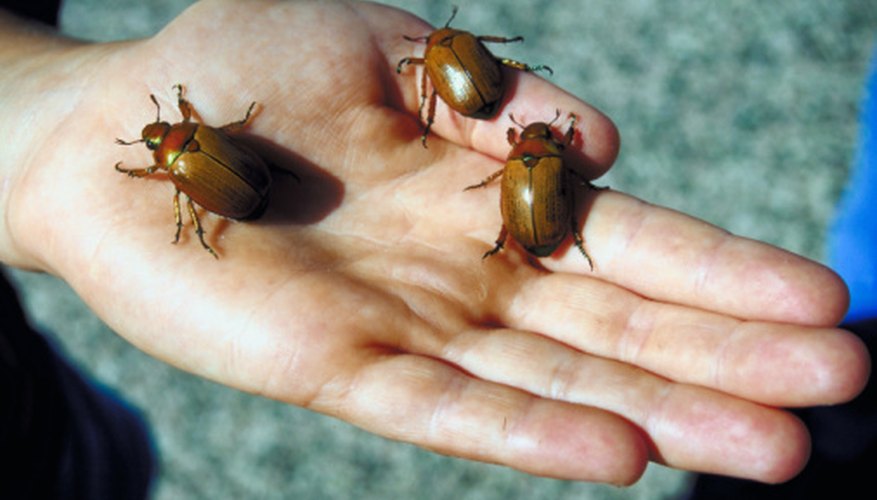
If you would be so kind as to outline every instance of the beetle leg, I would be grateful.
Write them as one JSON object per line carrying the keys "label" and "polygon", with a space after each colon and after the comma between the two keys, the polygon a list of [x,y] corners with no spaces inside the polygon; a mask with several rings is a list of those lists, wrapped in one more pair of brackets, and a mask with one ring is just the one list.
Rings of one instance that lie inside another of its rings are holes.
{"label": "beetle leg", "polygon": [[507,131],[507,139],[510,145],[514,146],[517,145],[516,140],[516,133],[515,129],[510,127]]}
{"label": "beetle leg", "polygon": [[423,117],[423,109],[427,99],[427,74],[424,69],[421,79],[420,92],[420,102],[418,110],[418,119],[422,122],[424,122]]}
{"label": "beetle leg", "polygon": [[477,38],[479,41],[493,43],[509,43],[520,42],[524,40],[523,36],[518,36],[510,38],[506,37],[494,36],[478,36]]}
{"label": "beetle leg", "polygon": [[[437,94],[434,88],[429,97],[428,114],[426,119],[423,133],[421,137],[421,141],[424,148],[427,147],[426,141],[434,118],[437,99]],[[428,86],[427,84],[428,76],[425,69],[421,77],[420,102],[418,112],[419,122],[424,123],[423,111],[427,103]],[[399,62],[398,72],[402,64],[406,62],[420,64],[424,62],[424,58],[406,58]]]}
{"label": "beetle leg", "polygon": [[179,199],[180,193],[180,189],[176,189],[173,201],[176,229],[175,237],[172,243],[177,244],[179,240],[181,232],[182,226],[182,222],[180,206]]}
{"label": "beetle leg", "polygon": [[240,120],[226,124],[219,128],[225,132],[233,132],[242,128],[246,125],[250,118],[253,110],[256,104],[255,100],[249,107],[244,118]]}
{"label": "beetle leg", "polygon": [[581,185],[586,186],[592,190],[597,191],[601,191],[605,190],[610,189],[609,186],[596,186],[587,178],[577,171],[570,168],[566,168],[568,172],[579,179]]}
{"label": "beetle leg", "polygon": [[529,72],[540,71],[546,71],[553,76],[553,70],[549,66],[545,65],[541,65],[531,66],[521,62],[510,59],[504,58],[497,58],[498,62],[506,66],[523,71]]}
{"label": "beetle leg", "polygon": [[183,118],[183,122],[189,122],[192,114],[192,108],[190,103],[182,96],[183,92],[183,88],[181,84],[176,84],[172,87],[177,91],[178,103],[178,107]]}
{"label": "beetle leg", "polygon": [[121,163],[122,162],[118,162],[115,166],[115,170],[121,173],[124,173],[131,177],[144,177],[153,173],[159,168],[159,165],[153,165],[149,167],[140,169],[125,169],[120,167]]}
{"label": "beetle leg", "polygon": [[508,234],[505,225],[503,225],[495,243],[494,248],[490,250],[483,255],[482,259],[485,259],[495,254],[501,250],[504,246]]}
{"label": "beetle leg", "polygon": [[423,133],[421,139],[422,144],[424,148],[427,148],[427,137],[431,129],[434,119],[436,110],[437,98],[437,92],[433,89],[429,99],[428,112],[426,122]]}
{"label": "beetle leg", "polygon": [[571,230],[573,235],[576,247],[578,248],[587,261],[592,272],[594,269],[593,261],[585,249],[584,240],[582,235],[579,231],[577,221],[575,215],[570,216]]}
{"label": "beetle leg", "polygon": [[[424,64],[426,59],[422,58],[406,57],[401,59],[398,64],[396,70],[397,74],[402,72],[403,66],[413,64],[417,65],[418,64]],[[416,39],[412,39],[407,37],[405,38],[414,41],[419,41]]]}
{"label": "beetle leg", "polygon": [[216,258],[218,259],[218,255],[216,253],[206,242],[204,238],[204,231],[194,207],[192,200],[187,195],[187,209],[191,219],[195,228],[195,231],[203,247]]}
{"label": "beetle leg", "polygon": [[[565,135],[563,145],[565,147],[569,146],[574,138],[575,128],[574,128],[578,118],[576,114],[570,113],[569,116],[570,120],[570,124],[568,129]],[[560,112],[557,109],[558,117]]]}
{"label": "beetle leg", "polygon": [[480,188],[484,187],[497,178],[502,175],[505,169],[500,169],[490,175],[481,182],[477,184],[466,187],[463,191]]}
{"label": "beetle leg", "polygon": [[424,36],[415,37],[407,35],[403,35],[403,38],[408,41],[414,42],[425,43],[427,42],[429,37],[428,35]]}

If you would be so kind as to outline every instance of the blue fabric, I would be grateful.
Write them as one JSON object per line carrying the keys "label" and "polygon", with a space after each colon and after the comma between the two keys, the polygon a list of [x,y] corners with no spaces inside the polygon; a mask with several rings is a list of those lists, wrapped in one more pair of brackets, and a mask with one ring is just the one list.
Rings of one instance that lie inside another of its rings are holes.
{"label": "blue fabric", "polygon": [[156,472],[155,450],[144,416],[110,389],[87,378],[58,353],[54,353],[58,379],[69,416],[68,433],[63,440],[58,473],[59,499],[72,499],[81,498],[135,500],[148,498],[152,481]]}
{"label": "blue fabric", "polygon": [[861,109],[859,142],[850,179],[839,205],[837,215],[829,234],[828,249],[830,266],[839,273],[849,286],[851,297],[851,305],[844,322],[853,322],[877,317],[877,51],[871,65]]}
{"label": "blue fabric", "polygon": [[[851,496],[845,492],[873,491],[873,473],[877,458],[877,380],[872,380],[855,400],[842,405],[808,408],[795,411],[811,432],[813,445],[810,461],[801,474],[784,484],[770,485],[727,477],[704,474],[697,477],[686,500],[713,500],[745,498],[751,500],[826,498],[825,490],[833,492],[835,497],[845,498]],[[858,335],[873,357],[877,351],[877,51],[875,51],[865,89],[860,118],[860,137],[852,172],[828,238],[830,264],[849,285],[852,304],[842,327]]]}

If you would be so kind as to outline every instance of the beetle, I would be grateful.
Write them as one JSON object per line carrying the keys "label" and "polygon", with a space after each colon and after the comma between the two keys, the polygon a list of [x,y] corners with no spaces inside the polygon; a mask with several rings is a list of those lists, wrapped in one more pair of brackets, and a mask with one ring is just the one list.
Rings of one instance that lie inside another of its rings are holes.
{"label": "beetle", "polygon": [[544,70],[554,74],[549,66],[531,66],[511,59],[497,58],[487,49],[483,42],[498,43],[510,43],[524,40],[521,36],[510,38],[494,36],[476,36],[471,33],[448,27],[459,9],[455,6],[450,17],[443,27],[426,36],[418,37],[403,36],[407,41],[426,43],[424,57],[406,57],[400,60],[395,71],[400,74],[405,66],[422,64],[425,68],[421,81],[421,100],[417,115],[423,122],[423,109],[427,102],[427,79],[432,83],[432,90],[428,100],[428,111],[421,140],[424,147],[435,116],[437,94],[452,109],[465,116],[480,119],[492,118],[498,110],[505,89],[502,70],[502,65],[528,72]]}
{"label": "beetle", "polygon": [[204,238],[204,230],[192,202],[210,212],[236,220],[253,220],[261,216],[266,209],[272,180],[268,165],[261,157],[232,138],[229,134],[239,130],[247,124],[256,103],[251,103],[244,118],[217,128],[192,122],[193,107],[183,96],[183,86],[178,84],[173,87],[177,93],[178,106],[183,121],[172,125],[160,119],[161,108],[154,95],[150,93],[150,98],[157,108],[156,121],[143,127],[140,139],[128,141],[116,138],[116,144],[127,145],[142,143],[153,152],[154,164],[146,168],[124,169],[119,161],[114,169],[131,177],[144,177],[164,169],[176,188],[173,200],[175,219],[177,228],[173,243],[179,242],[182,225],[180,202],[180,192],[186,195],[186,207],[202,246],[217,259],[217,254]]}
{"label": "beetle", "polygon": [[592,189],[606,189],[596,187],[577,172],[564,166],[562,157],[563,151],[573,140],[577,116],[571,113],[569,126],[561,142],[554,138],[551,128],[560,115],[559,109],[557,115],[551,123],[535,122],[525,126],[516,121],[513,115],[508,116],[522,131],[517,141],[514,127],[508,129],[507,138],[512,147],[504,168],[492,174],[479,183],[466,187],[463,191],[484,187],[502,175],[500,202],[503,224],[494,247],[483,255],[484,260],[504,248],[508,234],[534,256],[545,257],[553,253],[568,233],[572,232],[575,244],[593,271],[593,263],[585,248],[583,237],[579,231],[575,212],[575,198],[570,176],[578,177],[582,183]]}

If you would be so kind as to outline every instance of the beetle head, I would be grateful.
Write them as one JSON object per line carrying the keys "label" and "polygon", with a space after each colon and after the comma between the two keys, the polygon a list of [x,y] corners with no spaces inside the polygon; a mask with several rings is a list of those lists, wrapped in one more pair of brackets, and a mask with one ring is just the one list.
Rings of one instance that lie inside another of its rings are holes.
{"label": "beetle head", "polygon": [[[156,117],[155,122],[148,124],[143,128],[141,136],[143,141],[149,150],[156,150],[159,146],[171,128],[170,124],[166,122],[162,122],[160,116],[161,110],[160,105],[154,95],[150,93],[150,98],[156,107]],[[178,85],[174,88],[179,87],[178,91],[182,93],[182,87]]]}
{"label": "beetle head", "polygon": [[[556,116],[549,123],[537,122],[532,123],[526,126],[516,120],[510,112],[509,116],[512,122],[522,129],[521,136],[521,141],[530,139],[543,140],[553,140],[551,128],[560,117],[560,110],[556,110]],[[578,117],[570,112],[570,125],[566,135],[566,145],[571,142],[573,130]]]}
{"label": "beetle head", "polygon": [[144,142],[147,148],[151,150],[156,150],[160,145],[164,138],[170,130],[171,126],[168,122],[153,122],[145,126],[142,131],[142,142]]}

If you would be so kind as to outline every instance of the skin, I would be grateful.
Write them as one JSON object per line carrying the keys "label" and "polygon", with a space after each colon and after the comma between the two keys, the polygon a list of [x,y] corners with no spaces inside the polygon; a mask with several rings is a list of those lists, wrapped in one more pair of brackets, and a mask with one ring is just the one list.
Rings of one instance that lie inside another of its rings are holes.
{"label": "skin", "polygon": [[[619,149],[619,134],[608,117],[535,75],[509,70],[509,101],[491,122],[461,118],[440,103],[428,151],[420,145],[418,68],[395,75],[395,63],[415,50],[401,35],[431,32],[429,25],[404,12],[372,4],[200,1],[153,38],[114,44],[84,44],[29,30],[19,21],[0,15],[0,132],[5,141],[0,163],[0,257],[4,263],[59,275],[120,335],[157,358],[225,385],[336,416],[373,432],[447,454],[510,466],[533,474],[619,484],[636,482],[649,459],[678,468],[777,482],[792,478],[808,460],[809,436],[802,424],[782,407],[834,404],[852,399],[868,380],[869,358],[857,338],[835,327],[849,300],[841,279],[819,264],[616,191],[582,192],[578,215],[596,269],[592,273],[572,244],[535,264],[513,243],[501,254],[482,262],[500,224],[497,186],[463,193],[462,188],[500,168],[507,153],[508,112],[525,120],[542,119],[557,108],[582,118],[566,161],[592,179],[609,169]],[[130,167],[147,166],[151,158],[146,148],[116,146],[115,137],[134,138],[155,113],[147,94],[155,93],[166,119],[178,121],[172,84],[182,83],[199,117],[215,127],[241,118],[250,101],[258,101],[246,141],[279,168],[294,171],[301,181],[277,173],[266,215],[257,222],[237,223],[202,214],[208,240],[222,258],[217,261],[202,249],[188,225],[178,246],[173,246],[172,186],[165,180],[131,179],[112,170],[118,160]]]}

